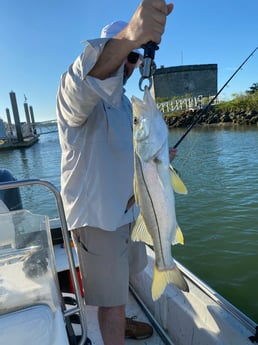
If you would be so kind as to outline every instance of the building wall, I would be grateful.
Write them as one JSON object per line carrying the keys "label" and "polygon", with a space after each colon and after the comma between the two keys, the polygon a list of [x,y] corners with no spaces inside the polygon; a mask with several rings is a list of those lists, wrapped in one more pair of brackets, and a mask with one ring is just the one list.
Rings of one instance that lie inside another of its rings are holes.
{"label": "building wall", "polygon": [[200,95],[205,96],[214,96],[217,92],[217,64],[206,64],[202,65],[187,65],[183,66],[171,67],[166,68],[162,67],[156,70],[153,79],[153,91],[155,98],[164,98],[168,97],[169,98],[177,96],[183,96],[187,95],[195,97]]}

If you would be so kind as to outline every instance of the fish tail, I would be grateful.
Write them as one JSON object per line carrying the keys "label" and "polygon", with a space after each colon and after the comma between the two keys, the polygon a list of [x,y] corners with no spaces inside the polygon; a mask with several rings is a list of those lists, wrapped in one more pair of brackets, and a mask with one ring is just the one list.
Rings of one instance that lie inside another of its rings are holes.
{"label": "fish tail", "polygon": [[164,271],[159,271],[156,266],[155,264],[154,266],[153,278],[152,289],[152,298],[154,301],[158,299],[161,296],[165,289],[168,284],[171,283],[175,284],[178,288],[182,290],[182,291],[189,292],[189,287],[182,274],[176,265],[173,269]]}

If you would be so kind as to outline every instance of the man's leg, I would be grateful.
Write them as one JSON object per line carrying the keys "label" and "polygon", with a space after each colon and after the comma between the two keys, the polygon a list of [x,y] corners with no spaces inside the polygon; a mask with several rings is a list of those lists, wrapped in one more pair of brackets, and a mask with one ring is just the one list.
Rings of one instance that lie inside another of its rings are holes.
{"label": "man's leg", "polygon": [[123,304],[122,306],[112,307],[99,307],[98,314],[99,324],[104,344],[107,345],[123,345],[125,336],[125,307]]}
{"label": "man's leg", "polygon": [[[130,223],[120,228],[116,231],[105,231],[97,228],[87,227],[73,230],[72,236],[77,249],[85,294],[85,300],[87,305],[101,306],[99,317],[100,328],[104,338],[106,333],[114,338],[116,332],[130,338],[143,339],[152,335],[152,328],[147,324],[135,320],[134,315],[129,319],[125,319],[125,304],[128,300],[129,273],[134,274],[142,270],[147,263],[145,247],[143,243],[136,242],[132,242],[130,238]],[[106,317],[107,312],[111,312],[111,316]],[[113,341],[112,345],[122,343]],[[128,244],[130,249],[128,254]],[[109,330],[112,325],[112,331]],[[105,345],[110,343],[106,342]]]}
{"label": "man's leg", "polygon": [[85,296],[86,305],[98,306],[98,318],[100,331],[105,345],[123,345],[125,336],[125,305],[128,300],[129,272],[128,257],[129,226],[128,225],[116,231],[105,231],[97,228],[89,227],[81,228],[73,231],[72,236],[77,249]]}

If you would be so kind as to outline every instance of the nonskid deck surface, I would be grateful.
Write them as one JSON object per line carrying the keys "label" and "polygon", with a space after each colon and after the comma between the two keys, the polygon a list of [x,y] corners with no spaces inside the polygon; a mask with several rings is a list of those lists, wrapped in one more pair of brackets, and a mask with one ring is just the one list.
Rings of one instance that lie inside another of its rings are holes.
{"label": "nonskid deck surface", "polygon": [[[93,345],[104,345],[102,339],[99,328],[98,324],[97,315],[97,307],[86,306],[87,324],[87,335],[90,339]],[[126,307],[126,317],[136,317],[136,321],[137,320],[150,323],[139,305],[132,295],[130,292],[129,297],[129,302]],[[154,333],[150,338],[141,340],[128,339],[124,340],[126,345],[163,345],[165,344],[162,340],[154,328]]]}

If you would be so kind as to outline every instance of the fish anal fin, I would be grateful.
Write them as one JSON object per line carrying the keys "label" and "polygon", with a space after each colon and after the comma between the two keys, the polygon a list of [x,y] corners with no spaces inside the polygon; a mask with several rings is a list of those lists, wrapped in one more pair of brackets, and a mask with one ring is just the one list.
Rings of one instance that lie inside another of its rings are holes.
{"label": "fish anal fin", "polygon": [[132,242],[133,241],[139,241],[147,243],[145,244],[153,245],[153,241],[152,238],[147,229],[143,218],[141,214],[140,214],[137,219],[131,235]]}
{"label": "fish anal fin", "polygon": [[169,283],[172,283],[182,290],[182,291],[189,292],[189,287],[187,283],[179,269],[178,269],[176,265],[175,265],[173,269],[164,271],[159,271],[156,266],[155,264],[154,266],[153,276],[152,291],[152,297],[153,301],[155,301],[160,298],[166,287]]}
{"label": "fish anal fin", "polygon": [[174,168],[170,164],[170,167],[171,183],[174,191],[179,194],[188,194],[188,192],[187,188],[181,179],[178,175]]}

